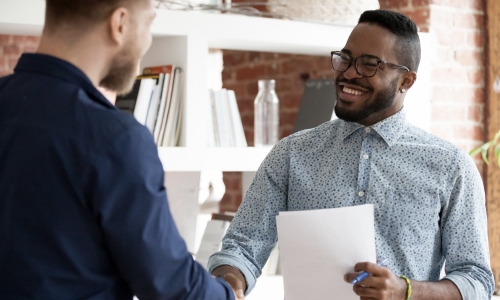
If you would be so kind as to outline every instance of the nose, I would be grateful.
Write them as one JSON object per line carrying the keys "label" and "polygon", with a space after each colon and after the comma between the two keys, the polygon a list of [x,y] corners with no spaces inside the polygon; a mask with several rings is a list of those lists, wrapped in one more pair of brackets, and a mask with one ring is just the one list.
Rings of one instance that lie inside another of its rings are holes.
{"label": "nose", "polygon": [[348,69],[344,72],[344,77],[349,80],[355,78],[361,78],[364,77],[360,75],[357,71],[355,66],[356,62],[354,60],[350,65]]}

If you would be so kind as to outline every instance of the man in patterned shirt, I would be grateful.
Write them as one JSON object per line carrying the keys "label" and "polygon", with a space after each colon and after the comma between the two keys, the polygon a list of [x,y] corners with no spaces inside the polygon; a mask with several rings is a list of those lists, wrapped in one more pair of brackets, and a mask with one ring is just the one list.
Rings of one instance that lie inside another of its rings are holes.
{"label": "man in patterned shirt", "polygon": [[[339,119],[325,123],[313,129],[302,131],[281,140],[263,162],[223,241],[223,250],[210,257],[209,268],[213,275],[235,274],[246,286],[246,294],[252,290],[271,251],[277,242],[276,219],[277,212],[342,207],[370,203],[374,205],[377,256],[388,258],[387,268],[366,261],[355,265],[355,272],[366,271],[371,275],[360,284],[354,285],[354,293],[362,299],[406,299],[408,286],[402,275],[408,276],[413,291],[411,300],[454,299],[474,300],[490,299],[494,288],[493,276],[490,269],[484,191],[480,176],[471,158],[455,146],[408,123],[402,110],[405,96],[416,80],[420,56],[420,44],[416,26],[408,17],[395,12],[376,10],[363,13],[342,51],[332,51],[332,65],[334,69],[337,94],[336,113]],[[440,279],[440,272],[445,262],[446,277]],[[356,274],[346,274],[345,280],[350,282]]]}

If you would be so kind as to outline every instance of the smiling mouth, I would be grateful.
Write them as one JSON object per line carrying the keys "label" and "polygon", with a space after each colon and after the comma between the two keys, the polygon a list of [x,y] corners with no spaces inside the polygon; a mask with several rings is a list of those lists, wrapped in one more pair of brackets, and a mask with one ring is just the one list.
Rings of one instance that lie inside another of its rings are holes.
{"label": "smiling mouth", "polygon": [[343,86],[342,88],[342,92],[351,95],[360,96],[366,94],[367,92],[354,89],[350,88],[346,86]]}

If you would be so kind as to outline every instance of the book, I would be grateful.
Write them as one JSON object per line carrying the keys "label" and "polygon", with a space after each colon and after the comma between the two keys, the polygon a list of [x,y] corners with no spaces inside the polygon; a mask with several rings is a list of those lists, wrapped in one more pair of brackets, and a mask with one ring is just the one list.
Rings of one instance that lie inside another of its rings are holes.
{"label": "book", "polygon": [[306,81],[304,92],[302,97],[293,131],[294,133],[305,129],[313,128],[334,118],[334,108],[336,100],[334,80],[328,77],[327,79],[310,79]]}
{"label": "book", "polygon": [[211,127],[209,124],[209,130],[212,130],[213,136],[213,142],[209,140],[209,144],[212,144],[217,147],[221,146],[219,132],[217,116],[215,104],[215,91],[213,90],[209,90],[209,105],[210,103],[209,120],[212,122]]}
{"label": "book", "polygon": [[154,90],[150,104],[148,110],[146,121],[146,126],[153,135],[155,124],[157,117],[162,93],[165,79],[165,74],[158,74],[157,82]]}
{"label": "book", "polygon": [[143,125],[145,125],[149,106],[151,101],[154,90],[156,84],[156,80],[151,78],[140,78],[140,86],[133,114],[137,121]]}
{"label": "book", "polygon": [[214,92],[215,111],[216,113],[217,126],[219,138],[219,147],[229,147],[232,145],[231,138],[231,127],[229,114],[225,90],[219,90]]}
{"label": "book", "polygon": [[234,90],[227,90],[226,93],[227,99],[229,106],[231,122],[233,130],[234,146],[239,147],[247,147],[247,143],[242,122],[238,107],[236,98]]}
{"label": "book", "polygon": [[179,68],[175,68],[174,74],[174,78],[169,108],[165,122],[165,128],[163,131],[163,136],[160,144],[159,145],[167,147],[168,146],[176,146],[176,130],[179,126],[180,119],[181,121],[180,111],[182,99],[182,93],[181,89],[182,83],[182,70]]}
{"label": "book", "polygon": [[159,66],[147,67],[143,69],[143,74],[146,75],[170,73],[172,73],[172,69],[175,67],[172,65],[163,65]]}
{"label": "book", "polygon": [[156,81],[151,78],[142,78],[138,77],[134,83],[132,90],[127,94],[118,96],[116,100],[115,106],[125,112],[133,115],[143,126],[146,122],[147,110],[150,104]]}
{"label": "book", "polygon": [[153,132],[154,139],[157,145],[161,145],[161,139],[163,136],[163,132],[169,107],[172,88],[173,80],[173,76],[172,72],[174,67],[170,66],[172,67],[167,69],[172,73],[164,73],[164,81],[161,92],[159,104],[158,111],[154,127]]}
{"label": "book", "polygon": [[121,110],[129,114],[133,114],[139,92],[140,86],[141,81],[138,79],[136,79],[133,86],[131,91],[127,94],[123,95],[118,95],[116,99],[115,106]]}

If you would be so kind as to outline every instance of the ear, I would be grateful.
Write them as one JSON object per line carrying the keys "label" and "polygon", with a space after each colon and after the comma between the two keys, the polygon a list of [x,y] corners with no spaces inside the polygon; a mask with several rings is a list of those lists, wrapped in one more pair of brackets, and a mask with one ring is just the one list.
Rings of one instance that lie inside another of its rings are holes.
{"label": "ear", "polygon": [[405,72],[402,76],[399,87],[399,91],[403,93],[411,88],[416,81],[417,79],[417,73],[413,71],[409,71],[411,72]]}
{"label": "ear", "polygon": [[109,18],[110,37],[113,43],[119,46],[123,46],[125,44],[126,38],[129,28],[130,16],[130,12],[126,8],[120,7],[113,12]]}

